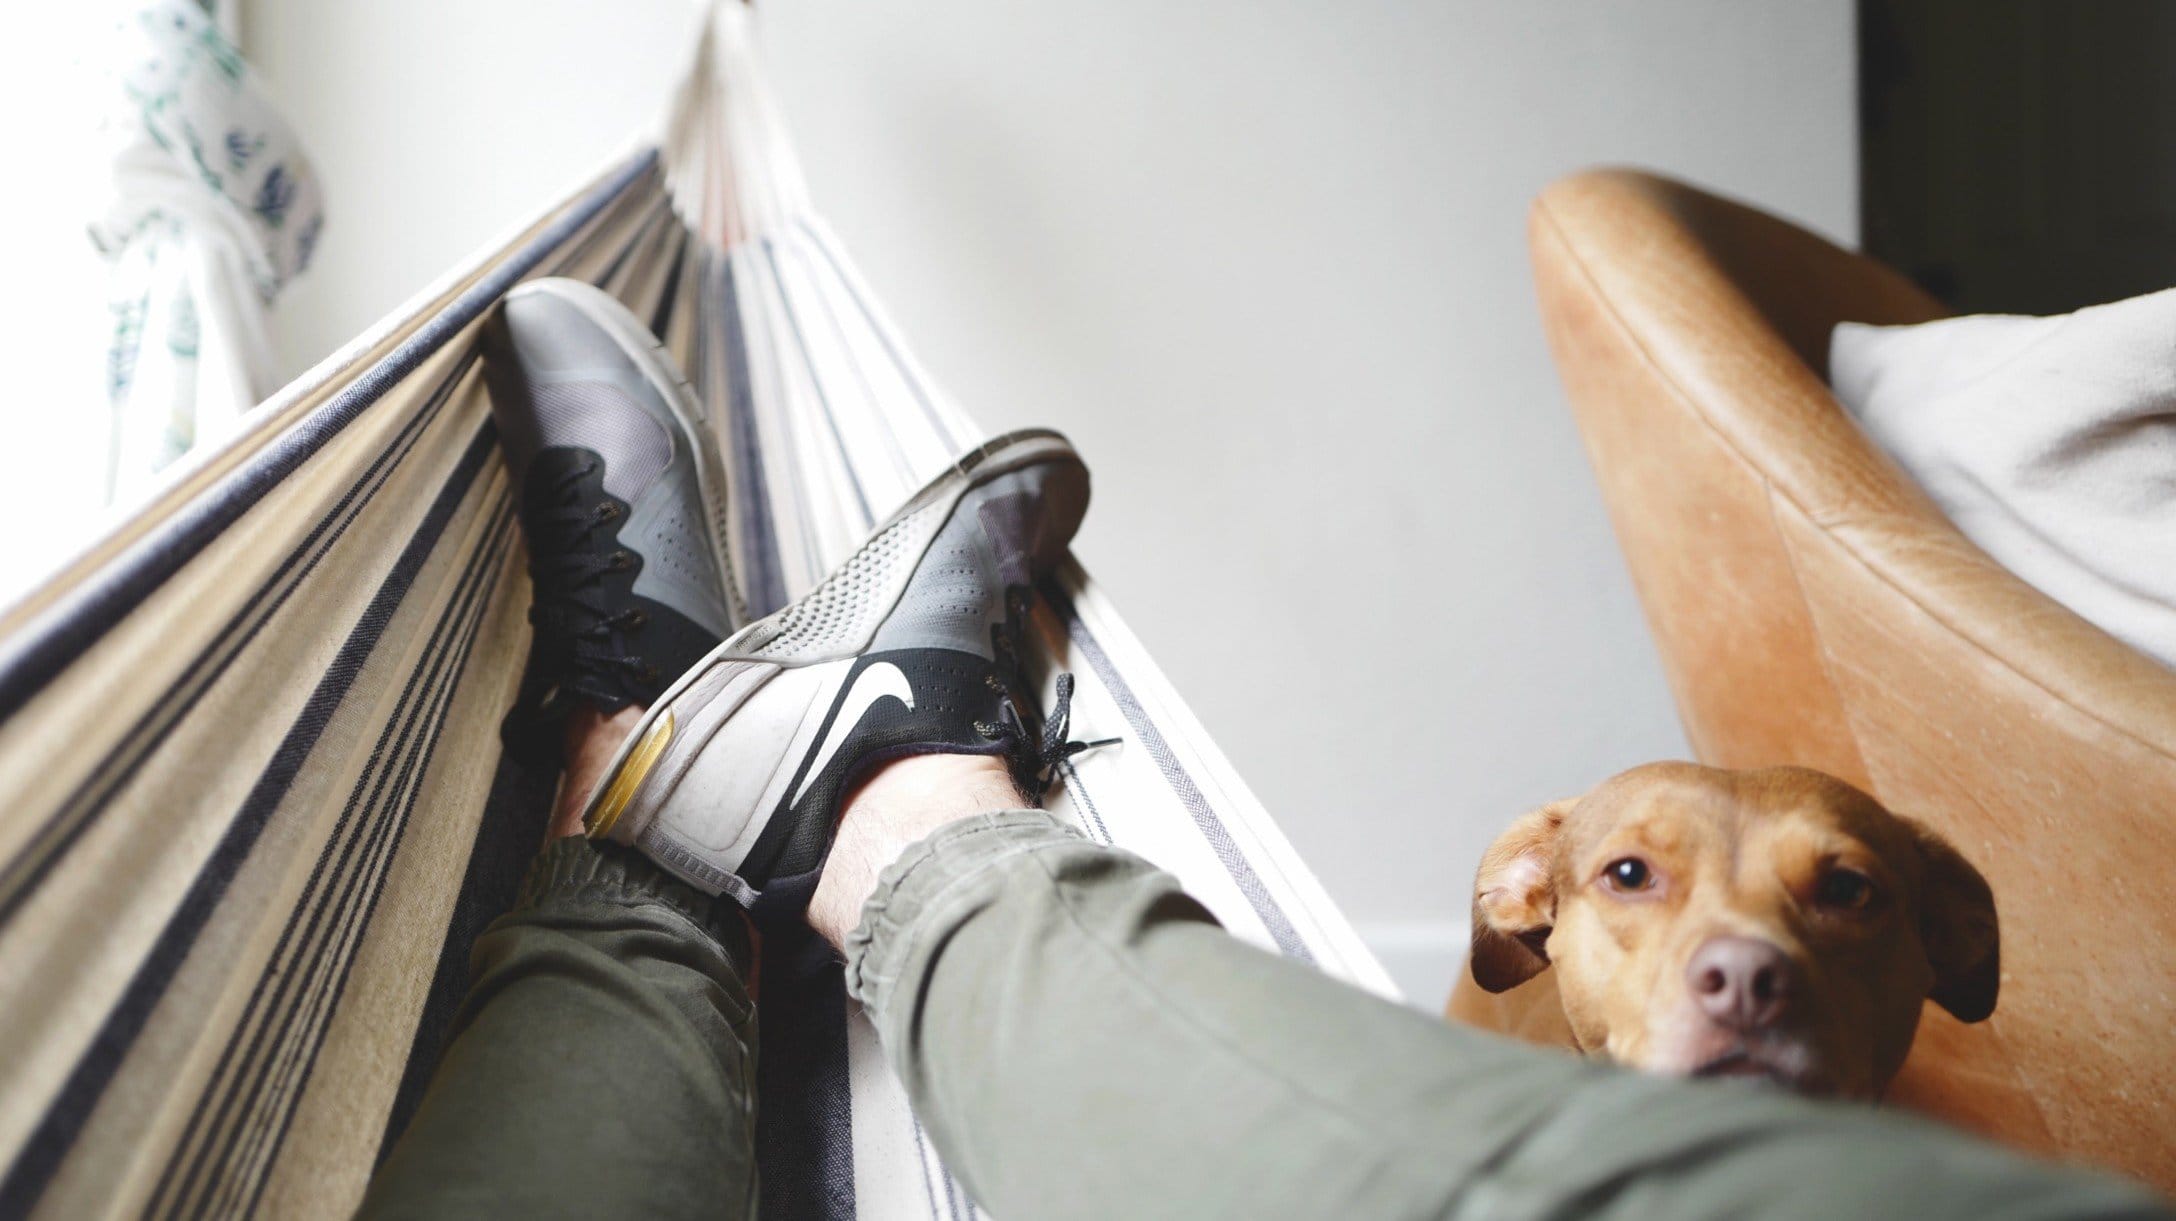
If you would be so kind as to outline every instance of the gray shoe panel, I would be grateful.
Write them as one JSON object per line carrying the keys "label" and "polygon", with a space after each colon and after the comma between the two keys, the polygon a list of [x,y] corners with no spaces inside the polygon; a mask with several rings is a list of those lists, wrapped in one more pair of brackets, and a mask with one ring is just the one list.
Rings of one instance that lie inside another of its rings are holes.
{"label": "gray shoe panel", "polygon": [[[1077,466],[1048,462],[1004,475],[967,492],[931,543],[897,603],[871,642],[870,651],[917,648],[941,648],[992,658],[991,628],[1006,618],[1005,591],[1008,584],[1028,584],[1031,573],[1056,557],[1047,537],[1057,532],[1051,505],[1065,500],[1071,491],[1055,484],[1072,478]],[[1054,550],[1063,550],[1066,539],[1058,538]]]}
{"label": "gray shoe panel", "polygon": [[514,479],[524,480],[529,461],[544,448],[568,447],[592,450],[604,460],[604,492],[628,505],[630,514],[618,532],[619,543],[644,559],[631,592],[672,608],[722,639],[736,628],[705,522],[709,520],[693,448],[706,440],[688,435],[662,391],[584,304],[552,292],[516,290],[504,303],[494,323],[493,396],[504,450]]}
{"label": "gray shoe panel", "polygon": [[972,494],[932,541],[894,609],[875,634],[869,649],[873,652],[910,648],[942,648],[992,658],[991,627],[1005,618],[1003,586],[992,549],[981,525]]}
{"label": "gray shoe panel", "polygon": [[618,535],[623,545],[643,556],[643,565],[631,587],[633,593],[676,609],[721,639],[733,633],[732,617],[722,593],[722,581],[704,533],[702,503],[692,465],[683,459],[670,468],[632,508]]}
{"label": "gray shoe panel", "polygon": [[604,491],[629,504],[643,497],[685,448],[668,416],[660,419],[658,413],[639,404],[645,387],[625,385],[625,375],[606,380],[611,371],[597,370],[574,382],[529,379],[529,412],[522,414],[534,431],[528,439],[531,454],[546,448],[569,446],[592,450],[604,460]]}
{"label": "gray shoe panel", "polygon": [[[1059,561],[1087,506],[1088,472],[1061,436],[1038,429],[995,438],[931,482],[809,593],[756,624],[731,644],[732,655],[800,665],[873,651],[934,648],[991,658],[990,627],[1006,618],[1003,597],[1007,584],[1024,584]],[[989,474],[973,471],[981,461],[993,464]]]}
{"label": "gray shoe panel", "polygon": [[690,442],[678,437],[679,425],[661,393],[615,340],[576,304],[547,292],[510,295],[501,311],[503,341],[514,357],[513,368],[496,380],[495,392],[509,394],[529,409],[499,412],[503,441],[513,473],[520,479],[535,452],[562,445],[596,451],[606,462],[605,490],[620,500],[633,502]]}
{"label": "gray shoe panel", "polygon": [[626,367],[631,363],[626,353],[584,303],[548,290],[551,286],[522,285],[510,292],[503,306],[520,366],[533,375],[559,376],[576,375],[590,369]]}

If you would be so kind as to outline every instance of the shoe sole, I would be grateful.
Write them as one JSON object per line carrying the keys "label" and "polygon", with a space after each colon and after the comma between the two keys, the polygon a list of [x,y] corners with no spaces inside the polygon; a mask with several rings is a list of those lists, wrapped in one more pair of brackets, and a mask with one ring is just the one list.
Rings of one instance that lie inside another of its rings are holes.
{"label": "shoe sole", "polygon": [[731,513],[726,474],[715,447],[701,399],[658,337],[640,323],[616,297],[587,282],[558,278],[525,281],[509,292],[508,298],[531,294],[549,294],[575,309],[601,329],[659,392],[686,438],[694,459],[699,494],[705,504],[704,524],[734,623],[746,626],[750,615],[737,580],[729,546]]}
{"label": "shoe sole", "polygon": [[[1080,459],[1067,438],[1053,429],[1032,428],[1002,434],[963,454],[882,522],[849,555],[857,555],[900,521],[945,499],[956,501],[977,487],[1011,472],[1057,458]],[[773,665],[783,670],[856,656],[867,647],[867,637],[853,646],[822,657],[793,660],[741,655],[744,645],[775,618],[769,615],[735,633],[685,672],[648,708],[600,774],[601,779],[584,804],[584,825],[588,828],[603,796],[614,786],[630,756],[640,750],[654,750],[662,747],[651,729],[660,719],[671,717],[672,702],[719,664],[740,661]],[[1085,496],[1079,504],[1061,509],[1073,516],[1073,527],[1062,534],[1070,540],[1086,507]],[[873,618],[874,625],[882,625],[896,605],[896,601]],[[612,819],[592,834],[610,830],[619,813],[616,808]],[[767,648],[781,639],[775,636],[762,647]]]}

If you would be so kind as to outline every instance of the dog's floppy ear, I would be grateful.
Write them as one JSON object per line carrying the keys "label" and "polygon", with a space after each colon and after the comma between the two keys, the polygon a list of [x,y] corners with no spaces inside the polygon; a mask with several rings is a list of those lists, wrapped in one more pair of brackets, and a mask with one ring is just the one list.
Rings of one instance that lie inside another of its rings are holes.
{"label": "dog's floppy ear", "polygon": [[1573,798],[1550,803],[1520,816],[1485,853],[1476,878],[1473,908],[1470,967],[1476,981],[1486,992],[1499,993],[1531,978],[1549,965],[1544,945],[1554,921],[1556,901],[1553,878],[1557,839],[1564,819],[1579,799]]}
{"label": "dog's floppy ear", "polygon": [[1922,939],[1935,975],[1929,997],[1961,1021],[1969,1023],[1986,1019],[1995,1008],[2000,976],[1999,931],[1992,889],[1980,872],[1940,835],[1914,821],[1913,829],[1925,867],[1921,911]]}

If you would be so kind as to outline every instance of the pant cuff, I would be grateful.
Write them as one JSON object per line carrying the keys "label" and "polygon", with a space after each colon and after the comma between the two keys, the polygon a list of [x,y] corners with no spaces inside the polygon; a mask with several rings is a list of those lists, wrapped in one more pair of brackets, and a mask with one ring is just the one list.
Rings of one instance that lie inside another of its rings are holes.
{"label": "pant cuff", "polygon": [[861,922],[845,943],[847,992],[880,1021],[899,973],[919,934],[940,927],[956,902],[972,903],[973,882],[1006,861],[1056,845],[1078,845],[1084,838],[1065,823],[1039,809],[987,812],[947,825],[905,850],[880,876],[878,885],[864,906]]}
{"label": "pant cuff", "polygon": [[672,911],[719,945],[735,964],[745,967],[751,957],[750,937],[739,907],[701,892],[665,871],[635,849],[612,842],[573,836],[550,840],[531,864],[509,916],[602,904],[629,907],[654,906]]}

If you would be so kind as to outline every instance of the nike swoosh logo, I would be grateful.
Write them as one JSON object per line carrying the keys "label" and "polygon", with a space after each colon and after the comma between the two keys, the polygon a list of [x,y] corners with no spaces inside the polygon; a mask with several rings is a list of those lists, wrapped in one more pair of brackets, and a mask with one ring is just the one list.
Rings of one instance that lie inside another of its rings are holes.
{"label": "nike swoosh logo", "polygon": [[789,808],[798,806],[810,786],[823,772],[866,713],[876,702],[887,697],[898,699],[911,711],[915,706],[912,689],[902,670],[892,662],[877,662],[860,671],[841,703],[827,734],[796,792],[788,804]]}

